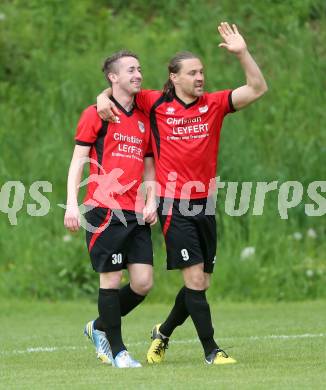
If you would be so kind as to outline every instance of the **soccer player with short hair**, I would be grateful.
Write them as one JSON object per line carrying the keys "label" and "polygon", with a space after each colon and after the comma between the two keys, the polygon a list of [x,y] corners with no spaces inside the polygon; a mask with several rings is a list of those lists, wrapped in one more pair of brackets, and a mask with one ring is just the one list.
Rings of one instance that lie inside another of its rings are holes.
{"label": "soccer player with short hair", "polygon": [[[210,310],[206,297],[206,293],[214,267],[217,241],[215,215],[211,209],[212,194],[214,189],[220,133],[223,120],[226,115],[245,107],[259,98],[267,91],[267,86],[261,71],[249,52],[243,38],[239,33],[236,26],[222,23],[217,28],[224,42],[219,45],[237,56],[246,76],[246,84],[234,90],[226,90],[210,93],[204,92],[204,72],[201,60],[191,52],[181,52],[171,59],[168,69],[169,78],[162,92],[143,90],[136,95],[136,103],[150,118],[159,201],[158,214],[165,239],[167,254],[167,269],[180,269],[183,275],[184,285],[177,294],[173,308],[164,322],[153,327],[152,334],[152,343],[147,353],[148,363],[159,363],[163,360],[170,336],[176,327],[182,325],[187,318],[191,317],[204,350],[206,364],[223,364],[236,363],[235,359],[228,356],[215,342]],[[100,115],[114,117],[113,106],[103,93],[98,100],[98,110]]]}
{"label": "soccer player with short hair", "polygon": [[[148,185],[146,191],[146,206],[139,193],[143,172],[145,181],[155,181],[154,161],[150,143],[150,128],[148,118],[134,105],[134,96],[141,89],[142,75],[138,57],[133,53],[124,50],[114,54],[105,60],[103,71],[112,88],[113,93],[111,99],[121,112],[118,123],[107,123],[98,116],[95,105],[87,107],[82,114],[78,124],[75,138],[76,144],[69,170],[67,190],[67,207],[64,219],[65,226],[72,232],[79,230],[81,219],[77,198],[84,164],[86,160],[90,161],[90,175],[87,180],[88,185],[84,204],[88,210],[85,214],[86,222],[86,239],[93,269],[99,273],[99,287],[98,304],[99,318],[88,323],[85,328],[85,335],[91,339],[96,347],[97,357],[103,362],[120,368],[133,367],[141,367],[140,363],[131,357],[123,342],[121,332],[121,317],[127,314],[141,303],[152,286],[153,258],[150,225],[156,222],[155,188]],[[123,267],[129,269],[130,283],[120,288]]]}

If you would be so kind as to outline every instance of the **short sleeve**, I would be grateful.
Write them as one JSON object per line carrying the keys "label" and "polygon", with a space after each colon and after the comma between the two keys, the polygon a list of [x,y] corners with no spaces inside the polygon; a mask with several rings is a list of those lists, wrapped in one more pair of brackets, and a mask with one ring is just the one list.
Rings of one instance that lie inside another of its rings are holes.
{"label": "short sleeve", "polygon": [[136,103],[137,107],[147,115],[149,115],[151,109],[154,104],[162,94],[160,91],[152,90],[141,90],[140,92],[136,94]]}
{"label": "short sleeve", "polygon": [[232,100],[232,90],[221,90],[223,91],[218,91],[210,94],[211,99],[217,102],[224,115],[224,116],[228,114],[236,111],[233,105]]}
{"label": "short sleeve", "polygon": [[91,146],[96,140],[99,132],[102,126],[102,120],[98,115],[95,106],[90,106],[84,110],[79,120],[76,131],[75,137],[75,141],[77,145],[87,146]]}

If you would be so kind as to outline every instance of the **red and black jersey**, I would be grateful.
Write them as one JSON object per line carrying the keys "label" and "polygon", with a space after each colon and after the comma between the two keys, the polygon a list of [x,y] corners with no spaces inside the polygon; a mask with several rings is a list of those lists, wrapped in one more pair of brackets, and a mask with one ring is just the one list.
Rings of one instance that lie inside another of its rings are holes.
{"label": "red and black jersey", "polygon": [[77,127],[75,139],[77,145],[91,146],[89,157],[90,161],[90,174],[87,180],[88,186],[84,204],[115,209],[131,210],[141,212],[144,205],[143,197],[137,194],[141,184],[144,165],[143,161],[144,157],[153,156],[150,141],[150,128],[148,119],[137,107],[128,112],[112,97],[112,99],[121,112],[118,123],[103,122],[97,113],[96,106],[89,106],[82,114]]}
{"label": "red and black jersey", "polygon": [[178,199],[188,199],[205,198],[215,190],[215,181],[220,134],[222,123],[225,115],[234,111],[231,96],[232,90],[225,90],[212,93],[205,93],[200,97],[190,104],[186,104],[175,95],[170,97],[158,91],[144,90],[136,95],[136,103],[139,108],[149,115],[152,133],[152,144],[154,153],[159,196],[170,197]]}

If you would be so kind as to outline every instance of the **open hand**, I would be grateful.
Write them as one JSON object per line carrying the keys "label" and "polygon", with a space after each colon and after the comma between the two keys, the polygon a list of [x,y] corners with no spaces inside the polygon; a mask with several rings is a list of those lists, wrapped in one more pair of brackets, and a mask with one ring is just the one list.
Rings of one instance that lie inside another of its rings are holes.
{"label": "open hand", "polygon": [[247,48],[246,43],[242,36],[239,33],[235,24],[232,24],[232,28],[227,22],[222,22],[218,27],[218,31],[220,35],[224,42],[219,44],[219,47],[225,48],[230,52],[236,54],[240,54],[244,52]]}

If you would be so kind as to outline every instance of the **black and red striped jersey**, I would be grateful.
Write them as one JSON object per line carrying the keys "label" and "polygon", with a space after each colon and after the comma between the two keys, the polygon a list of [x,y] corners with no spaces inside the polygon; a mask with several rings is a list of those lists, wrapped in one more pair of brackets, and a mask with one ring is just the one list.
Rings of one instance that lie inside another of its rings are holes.
{"label": "black and red striped jersey", "polygon": [[188,199],[205,198],[215,191],[215,182],[220,133],[224,116],[234,111],[231,95],[232,90],[225,90],[212,93],[205,93],[190,104],[186,104],[175,95],[170,97],[158,91],[148,90],[142,90],[136,97],[136,105],[150,117],[150,121],[152,133],[152,145],[155,159],[156,177],[158,184],[158,196],[180,199]]}
{"label": "black and red striped jersey", "polygon": [[83,204],[114,209],[131,210],[141,212],[144,206],[144,200],[142,196],[136,196],[141,194],[140,189],[144,167],[143,158],[152,155],[150,136],[150,128],[148,119],[136,106],[128,113],[112,96],[112,99],[121,112],[118,123],[103,122],[97,113],[96,106],[90,106],[83,111],[77,126],[75,140],[77,145],[91,146],[89,155],[90,161],[90,174],[87,180],[87,192]]}

